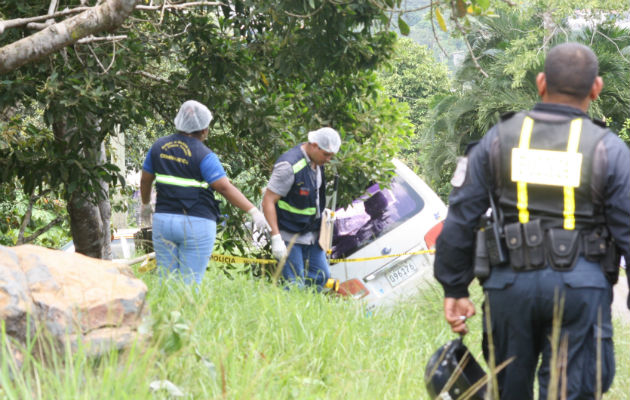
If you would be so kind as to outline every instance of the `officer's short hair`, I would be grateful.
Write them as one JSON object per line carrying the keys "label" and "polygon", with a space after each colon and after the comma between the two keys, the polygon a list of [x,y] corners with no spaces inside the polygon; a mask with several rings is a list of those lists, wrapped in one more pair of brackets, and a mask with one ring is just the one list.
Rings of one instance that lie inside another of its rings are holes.
{"label": "officer's short hair", "polygon": [[587,97],[590,92],[593,83],[598,74],[598,61],[596,56],[590,48],[584,45],[577,43],[563,43],[552,48],[547,55],[544,68],[547,89],[550,94],[563,94],[572,96],[578,99],[583,99]]}

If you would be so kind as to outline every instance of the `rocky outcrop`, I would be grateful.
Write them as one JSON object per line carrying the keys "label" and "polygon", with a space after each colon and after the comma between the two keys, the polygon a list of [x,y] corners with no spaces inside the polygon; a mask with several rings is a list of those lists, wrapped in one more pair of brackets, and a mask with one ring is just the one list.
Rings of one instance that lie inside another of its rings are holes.
{"label": "rocky outcrop", "polygon": [[[148,312],[145,302],[147,287],[141,280],[135,278],[129,267],[103,260],[95,259],[76,253],[70,253],[29,245],[13,247],[0,247],[0,316],[4,322],[6,334],[14,339],[16,350],[27,340],[27,335],[36,335],[38,341],[53,344],[56,350],[65,350],[68,345],[74,351],[80,344],[87,354],[97,355],[115,348],[120,349],[125,348],[138,338],[138,328]],[[21,358],[13,356],[17,363]]]}

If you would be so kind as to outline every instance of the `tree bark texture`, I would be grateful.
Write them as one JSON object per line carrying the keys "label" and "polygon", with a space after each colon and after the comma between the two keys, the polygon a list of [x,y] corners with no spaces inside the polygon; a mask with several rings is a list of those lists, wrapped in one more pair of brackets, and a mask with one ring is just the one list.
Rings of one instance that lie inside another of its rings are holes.
{"label": "tree bark texture", "polygon": [[[95,258],[106,259],[112,259],[110,227],[111,210],[111,206],[107,195],[109,187],[107,183],[100,181],[101,189],[104,194],[103,198],[95,202],[95,195],[92,193],[85,193],[75,192],[68,201],[67,209],[70,219],[71,231],[76,252]],[[101,162],[104,162],[106,158],[104,144],[101,144]]]}
{"label": "tree bark texture", "polygon": [[[101,180],[100,185],[104,197],[96,202],[96,196],[92,193],[84,193],[76,191],[66,199],[67,203],[67,209],[70,221],[71,232],[76,252],[95,258],[106,259],[112,259],[110,227],[111,209],[108,194],[108,184]],[[65,117],[56,118],[53,124],[53,131],[57,140],[64,140],[68,130]],[[104,163],[106,159],[104,143],[101,143],[99,160]]]}
{"label": "tree bark texture", "polygon": [[101,4],[76,16],[64,20],[29,36],[0,48],[0,74],[6,73],[28,63],[46,56],[87,36],[101,32],[110,31],[120,26],[133,11],[139,0],[106,0]]}

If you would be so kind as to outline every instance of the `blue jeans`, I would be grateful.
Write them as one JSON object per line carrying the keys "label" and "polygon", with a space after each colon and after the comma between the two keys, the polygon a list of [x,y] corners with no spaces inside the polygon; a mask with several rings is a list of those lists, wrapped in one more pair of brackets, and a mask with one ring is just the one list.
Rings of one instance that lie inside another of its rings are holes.
{"label": "blue jeans", "polygon": [[[298,244],[294,244],[291,248],[282,272],[284,279],[290,283],[295,284],[299,287],[303,287],[304,285],[317,286],[318,290],[322,288],[330,276],[328,264],[324,250],[317,243],[312,245]],[[286,243],[288,247],[290,243]]]}
{"label": "blue jeans", "polygon": [[156,259],[161,278],[165,278],[168,273],[179,274],[185,283],[189,284],[194,282],[201,283],[211,255],[216,235],[216,222],[209,219],[198,217],[177,214],[155,213],[153,217],[153,227],[152,236]]}

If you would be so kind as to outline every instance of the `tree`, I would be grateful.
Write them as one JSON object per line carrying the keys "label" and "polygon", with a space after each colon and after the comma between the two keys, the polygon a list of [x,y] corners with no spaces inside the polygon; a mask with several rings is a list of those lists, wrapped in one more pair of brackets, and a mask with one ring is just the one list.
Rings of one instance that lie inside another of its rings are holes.
{"label": "tree", "polygon": [[[49,24],[43,29],[34,34],[23,37],[0,48],[0,74],[13,70],[27,63],[36,61],[59,50],[64,47],[74,44],[79,40],[90,35],[115,29],[121,25],[134,9],[139,0],[106,0],[97,6],[76,8],[70,12],[55,13],[57,0],[53,0],[50,5],[48,15],[44,18],[26,18],[10,21],[0,21],[0,35],[8,28],[35,23],[41,20],[49,20],[57,16],[61,16],[71,13],[80,12],[80,14],[55,24]],[[21,2],[9,1],[7,7],[13,6],[17,9],[24,8]]]}
{"label": "tree", "polygon": [[451,84],[446,65],[438,62],[433,58],[432,54],[426,46],[419,45],[410,39],[404,38],[398,40],[394,56],[390,61],[388,67],[382,68],[379,75],[384,88],[389,96],[407,104],[409,108],[409,118],[414,128],[414,135],[411,139],[411,143],[409,147],[402,150],[397,156],[405,161],[405,163],[424,176],[423,167],[427,162],[424,158],[426,154],[420,141],[419,133],[428,122],[428,113],[434,100],[449,93]]}
{"label": "tree", "polygon": [[[456,157],[462,154],[469,143],[480,138],[499,118],[501,114],[512,110],[529,109],[539,98],[534,84],[535,76],[542,69],[546,49],[558,43],[569,41],[582,42],[592,47],[600,60],[600,73],[607,84],[599,99],[590,107],[590,113],[593,117],[606,120],[614,131],[619,131],[623,123],[630,115],[630,94],[627,89],[630,84],[630,65],[628,56],[630,49],[630,37],[627,30],[616,27],[613,20],[581,29],[574,29],[569,26],[571,19],[550,16],[545,9],[534,6],[526,11],[506,10],[499,13],[497,17],[482,19],[475,33],[469,35],[468,40],[477,55],[475,62],[470,55],[456,74],[456,91],[451,95],[445,96],[431,111],[431,124],[422,134],[422,141],[432,163],[426,167],[437,184],[439,193],[444,197],[450,190],[449,179],[454,168]],[[487,72],[487,78],[478,71],[480,67]]]}
{"label": "tree", "polygon": [[[248,183],[244,191],[252,198],[258,197],[277,155],[305,138],[307,130],[330,124],[340,131],[345,142],[339,160],[333,165],[342,175],[341,205],[363,190],[368,181],[386,181],[394,167],[388,162],[411,131],[404,118],[404,107],[384,97],[373,72],[391,53],[396,36],[382,27],[388,19],[384,3],[336,3],[325,1],[233,1],[220,3],[198,2],[164,6],[163,13],[139,7],[112,36],[87,38],[35,62],[6,73],[3,77],[0,104],[3,114],[0,141],[0,182],[11,185],[18,178],[26,194],[52,189],[66,200],[77,252],[106,258],[109,235],[109,186],[121,179],[115,166],[106,162],[103,141],[113,132],[144,124],[148,117],[170,122],[181,102],[192,97],[207,104],[215,114],[208,143],[227,165],[230,176]],[[13,19],[27,15],[45,15],[48,2],[40,1],[26,5],[16,2],[0,9],[3,19]],[[29,34],[24,28],[4,31],[0,44],[12,43]],[[38,107],[45,111],[38,124],[21,124],[22,115]],[[240,226],[242,221],[232,218],[229,225]]]}

